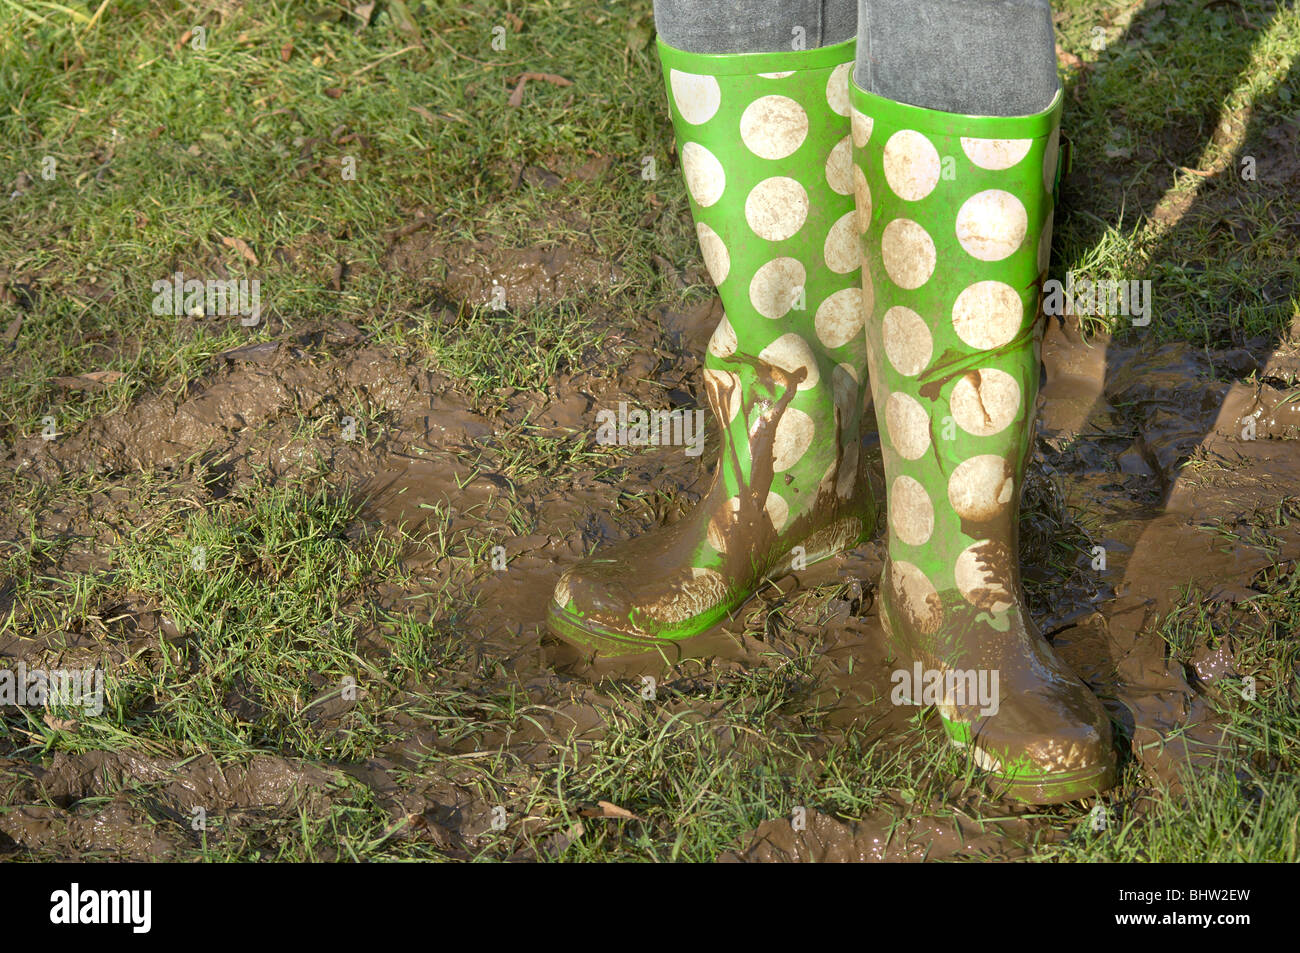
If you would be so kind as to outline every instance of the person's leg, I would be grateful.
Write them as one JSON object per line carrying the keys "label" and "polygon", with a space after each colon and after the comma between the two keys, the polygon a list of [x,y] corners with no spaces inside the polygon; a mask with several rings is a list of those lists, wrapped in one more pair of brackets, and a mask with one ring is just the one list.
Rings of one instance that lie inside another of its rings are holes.
{"label": "person's leg", "polygon": [[814,562],[870,537],[876,514],[865,471],[860,426],[867,391],[859,251],[855,229],[848,92],[855,42],[850,27],[855,1],[767,3],[662,0],[656,7],[660,52],[687,191],[702,253],[725,310],[705,357],[704,388],[721,432],[721,455],[711,488],[695,510],[676,523],[603,549],[566,572],[558,582],[549,617],[552,629],[572,643],[608,656],[653,651],[699,633],[732,613],[769,576]]}
{"label": "person's leg", "polygon": [[[944,673],[945,697],[939,709],[949,735],[1021,800],[1044,804],[1090,796],[1114,783],[1115,763],[1109,721],[1098,700],[1054,654],[1024,610],[1017,547],[1018,508],[1031,441],[1038,379],[1039,297],[1049,249],[1060,109],[1048,7],[1042,0],[862,0],[857,71],[851,88],[854,155],[862,245],[870,376],[886,476],[888,513],[887,560],[880,591],[881,617],[906,670],[917,664]],[[996,688],[993,698],[975,697],[979,685]]]}
{"label": "person's leg", "polygon": [[1018,116],[1040,112],[1050,105],[1059,88],[1051,10],[1048,0],[859,0],[858,22],[859,36],[854,76],[858,86],[889,100],[946,112],[975,115]]}
{"label": "person's leg", "polygon": [[804,49],[830,46],[854,39],[857,33],[857,0],[654,0],[655,26],[660,39],[669,47],[693,53],[726,54],[790,51],[797,40]]}

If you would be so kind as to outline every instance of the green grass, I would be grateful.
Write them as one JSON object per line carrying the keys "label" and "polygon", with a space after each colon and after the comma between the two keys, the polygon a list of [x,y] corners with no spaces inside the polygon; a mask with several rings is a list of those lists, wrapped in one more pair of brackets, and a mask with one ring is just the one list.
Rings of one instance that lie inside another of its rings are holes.
{"label": "green grass", "polygon": [[1294,121],[1300,90],[1295,61],[1300,57],[1300,13],[1293,4],[1192,5],[1166,2],[1153,6],[1119,2],[1057,4],[1059,43],[1084,61],[1082,67],[1067,70],[1066,133],[1073,142],[1075,175],[1065,185],[1066,214],[1057,228],[1053,274],[1071,271],[1096,278],[1150,279],[1156,303],[1151,327],[1134,329],[1121,319],[1096,321],[1126,333],[1221,346],[1262,335],[1277,339],[1300,311],[1295,233],[1286,224],[1294,200],[1266,175],[1244,180],[1242,159],[1284,154],[1288,147],[1262,138],[1265,127]]}
{"label": "green grass", "polygon": [[[0,451],[38,434],[51,415],[62,438],[149,395],[177,397],[221,366],[220,352],[349,321],[373,347],[445,376],[475,409],[489,415],[579,369],[625,363],[658,306],[684,310],[707,295],[650,36],[651,2],[425,0],[407,25],[390,1],[363,24],[338,1],[231,5],[111,0],[105,5],[4,0],[0,16],[0,336],[17,321],[13,350],[0,341]],[[525,684],[526,664],[480,639],[471,592],[504,527],[520,538],[540,531],[534,493],[579,477],[616,482],[631,457],[580,434],[556,435],[523,414],[460,460],[509,479],[512,489],[462,515],[432,506],[428,526],[379,532],[319,458],[287,478],[263,472],[218,497],[207,482],[214,462],[46,478],[10,465],[0,471],[0,643],[49,663],[107,664],[109,705],[98,717],[73,709],[0,711],[0,757],[47,766],[55,755],[121,751],[159,759],[177,770],[211,755],[234,777],[263,755],[320,768],[331,780],[279,807],[213,806],[204,832],[168,802],[167,782],[138,781],[64,805],[66,824],[91,823],[113,798],[193,860],[443,859],[712,860],[760,823],[806,807],[852,819],[903,802],[906,817],[953,817],[953,784],[968,792],[960,809],[981,816],[980,781],[922,717],[908,746],[882,745],[865,726],[837,727],[820,705],[816,652],[783,647],[746,672],[687,666],[644,701],[636,678]],[[1219,347],[1282,338],[1300,311],[1295,196],[1267,176],[1242,180],[1241,160],[1281,154],[1270,132],[1297,120],[1300,14],[1294,6],[1064,1],[1057,3],[1059,43],[1083,65],[1063,68],[1074,169],[1065,182],[1050,273],[1152,280],[1156,313],[1145,330],[1099,314],[1084,319],[1124,337]],[[1295,684],[1300,585],[1291,567],[1277,566],[1254,601],[1227,617],[1192,598],[1162,624],[1175,660],[1232,631],[1240,667],[1259,687],[1254,703],[1222,683],[1214,700],[1235,747],[1183,792],[1166,791],[1126,760],[1106,832],[1089,829],[1089,804],[1034,811],[1033,860],[1297,860],[1300,724]],[[617,271],[611,280],[536,305],[449,294],[454,257],[482,243],[509,249],[568,246]],[[1099,530],[1044,484],[1027,501],[1024,537],[1044,571],[1028,583],[1036,607],[1079,571]],[[154,315],[152,283],[179,271],[190,277],[259,278],[268,320],[250,329],[232,317]],[[366,448],[387,440],[389,422],[364,393],[346,393],[326,411],[287,415],[294,440],[322,440],[343,413],[357,417]],[[823,587],[780,607],[774,629],[821,618],[834,592]],[[130,605],[165,615],[172,634],[136,640],[125,620]],[[394,800],[348,772],[373,761],[409,800]],[[100,389],[65,390],[51,380],[100,370],[123,375]],[[559,73],[573,85],[529,82],[519,108],[507,100],[523,71]],[[1293,518],[1285,501],[1256,521],[1261,539]],[[590,715],[599,731],[566,735],[561,710]],[[620,514],[678,504],[668,486]],[[553,171],[557,184],[520,182],[525,166]],[[613,802],[637,818],[591,817],[599,801]],[[337,362],[348,349],[319,346],[311,360]],[[408,244],[418,264],[396,268],[391,255]],[[571,175],[593,159],[609,162],[594,178]],[[407,567],[411,556],[436,569],[420,577]]]}

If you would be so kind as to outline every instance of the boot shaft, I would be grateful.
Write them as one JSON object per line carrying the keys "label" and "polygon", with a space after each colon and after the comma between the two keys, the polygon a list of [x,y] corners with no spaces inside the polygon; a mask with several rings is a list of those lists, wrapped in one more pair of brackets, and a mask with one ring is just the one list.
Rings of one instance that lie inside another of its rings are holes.
{"label": "boot shaft", "polygon": [[1019,502],[1030,448],[1039,375],[1040,291],[1049,255],[1061,97],[1042,113],[1025,117],[973,117],[935,112],[885,100],[852,85],[854,157],[862,243],[871,388],[879,422],[889,501],[890,578],[920,632],[937,632],[952,612],[1003,613],[1018,601],[1017,526]]}
{"label": "boot shaft", "polygon": [[855,220],[848,84],[855,46],[853,41],[812,50],[732,55],[692,54],[660,44],[659,49],[683,173],[702,254],[726,312],[710,343],[705,362],[706,393],[715,415],[724,427],[723,476],[728,496],[744,498],[746,487],[770,481],[773,506],[792,515],[812,508],[822,493],[848,499],[862,480],[859,446],[866,382],[860,261]]}

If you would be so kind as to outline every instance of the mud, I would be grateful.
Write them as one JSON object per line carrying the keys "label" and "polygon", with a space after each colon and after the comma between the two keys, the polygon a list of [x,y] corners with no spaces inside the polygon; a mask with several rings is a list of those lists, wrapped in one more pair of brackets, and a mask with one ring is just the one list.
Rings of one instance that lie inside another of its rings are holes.
{"label": "mud", "polygon": [[582,246],[564,244],[543,248],[506,249],[496,242],[484,241],[450,244],[433,240],[423,231],[398,239],[388,253],[385,265],[404,274],[431,279],[456,298],[472,306],[494,305],[513,308],[549,304],[579,293],[607,288],[626,280],[623,270],[598,251]]}
{"label": "mud", "polygon": [[[1101,584],[1115,596],[1051,635],[1056,650],[1092,686],[1129,737],[1134,755],[1155,777],[1178,787],[1188,766],[1208,763],[1223,743],[1209,717],[1203,687],[1234,671],[1231,646],[1197,646],[1195,666],[1170,657],[1168,645],[1153,631],[1157,622],[1181,601],[1188,585],[1202,603],[1223,611],[1259,593],[1255,586],[1264,570],[1300,557],[1300,537],[1293,526],[1276,529],[1276,552],[1229,535],[1237,530],[1248,536],[1251,516],[1292,496],[1300,470],[1300,445],[1280,438],[1292,436],[1285,395],[1267,384],[1228,383],[1213,377],[1251,375],[1273,359],[1241,349],[1205,353],[1177,343],[1155,348],[1121,347],[1103,338],[1086,344],[1077,332],[1054,323],[1044,341],[1043,357],[1048,379],[1042,398],[1045,462],[1065,478],[1067,504],[1105,519],[1095,541],[1107,551]],[[1117,452],[1118,473],[1099,450],[1107,445]],[[1258,435],[1243,440],[1247,419],[1258,421]],[[1210,680],[1199,679],[1202,663]]]}
{"label": "mud", "polygon": [[[370,343],[357,328],[319,327],[229,350],[177,395],[149,394],[50,441],[16,432],[0,454],[0,466],[37,489],[75,478],[92,480],[83,501],[0,512],[0,536],[8,547],[25,547],[31,531],[54,542],[43,570],[53,576],[107,569],[106,555],[145,520],[199,508],[261,482],[322,481],[361,506],[352,536],[405,529],[405,561],[417,582],[384,587],[346,613],[364,619],[442,586],[456,586],[463,667],[409,676],[473,696],[514,686],[533,708],[527,722],[448,740],[396,709],[391,726],[405,739],[365,763],[328,765],[269,755],[235,765],[141,753],[23,754],[0,750],[0,852],[41,858],[179,856],[197,843],[184,818],[197,805],[221,817],[323,815],[341,790],[367,789],[389,815],[396,838],[418,839],[450,857],[471,856],[488,832],[490,799],[448,757],[502,749],[524,766],[549,765],[570,738],[586,753],[600,741],[617,698],[644,673],[657,673],[665,692],[654,717],[711,719],[716,704],[694,694],[700,686],[808,653],[812,660],[803,702],[826,715],[815,744],[831,745],[846,726],[899,747],[915,740],[914,711],[889,704],[891,658],[879,625],[875,599],[883,553],[878,541],[771,583],[714,631],[684,645],[678,658],[589,662],[545,632],[545,612],[557,577],[597,545],[680,520],[711,485],[716,433],[699,459],[670,447],[627,448],[601,469],[511,470],[511,442],[519,432],[573,439],[595,428],[594,410],[625,400],[647,407],[705,406],[698,356],[720,311],[715,301],[612,332],[599,361],[562,370],[537,392],[471,396],[456,381]],[[1077,331],[1053,324],[1043,344],[1046,378],[1022,529],[1022,567],[1035,620],[1065,662],[1098,694],[1118,728],[1117,743],[1155,785],[1176,785],[1224,745],[1206,699],[1232,689],[1244,647],[1227,634],[1239,603],[1257,593],[1261,574],[1300,558],[1300,524],[1278,527],[1275,552],[1249,541],[1250,520],[1291,497],[1300,469],[1287,349],[1207,351],[1082,340]],[[1061,830],[993,801],[999,824],[980,823],[974,810],[889,800],[862,818],[841,818],[809,805],[806,830],[774,817],[737,843],[728,860],[900,860],[1021,857]],[[0,612],[14,612],[19,634],[0,640],[3,662],[122,665],[157,664],[158,647],[184,636],[143,594],[126,592],[80,616],[51,620],[27,618],[10,582],[0,579]],[[1156,629],[1191,583],[1195,600],[1222,619],[1223,639],[1176,657]],[[557,855],[584,834],[529,818],[549,836],[516,860]],[[470,539],[485,537],[505,547],[507,571],[471,556]],[[1063,538],[1075,543],[1071,566],[1048,558]],[[362,651],[382,655],[385,641],[377,628]],[[1091,546],[1105,547],[1105,569],[1090,569]],[[868,458],[879,486],[879,450],[868,438]],[[422,532],[442,539],[439,547],[413,545]],[[354,440],[342,435],[346,415],[359,422]],[[746,742],[737,737],[723,746],[739,756]],[[1255,440],[1241,437],[1247,419],[1254,420]]]}
{"label": "mud", "polygon": [[67,859],[170,859],[182,848],[196,846],[200,833],[187,837],[179,831],[193,825],[163,824],[159,820],[187,821],[219,804],[231,818],[241,812],[302,810],[313,814],[329,807],[329,792],[341,785],[336,773],[320,766],[261,755],[242,765],[221,765],[209,756],[182,762],[115,752],[90,752],[80,755],[55,754],[47,768],[8,758],[0,759],[0,855],[5,841],[31,850],[54,849],[66,853]]}
{"label": "mud", "polygon": [[[1120,346],[1104,338],[1086,342],[1078,330],[1052,322],[1042,344],[1046,379],[1039,398],[1040,422],[1027,493],[1060,497],[1047,515],[1056,531],[1083,532],[1106,552],[1105,568],[1091,573],[1085,556],[1078,572],[1052,580],[1033,570],[1038,505],[1022,516],[1022,561],[1039,625],[1059,655],[1099,695],[1118,730],[1117,744],[1140,764],[1149,782],[1176,797],[1193,773],[1220,770],[1231,747],[1208,702],[1214,693],[1234,693],[1241,673],[1230,621],[1269,570],[1286,571],[1300,556],[1300,531],[1293,525],[1273,529],[1275,550],[1228,534],[1248,536],[1251,517],[1292,497],[1300,475],[1300,450],[1289,408],[1299,395],[1279,370],[1293,367],[1289,343],[1277,350],[1197,351],[1179,344],[1156,347]],[[921,819],[897,805],[852,822],[810,811],[797,825],[791,818],[771,819],[753,832],[745,847],[721,859],[744,862],[1013,858],[1031,852],[1033,826],[1017,821],[1013,831],[985,825],[947,809]],[[851,687],[829,678],[840,692],[836,721],[860,719],[887,700],[889,660],[874,611],[859,621],[868,638],[847,649],[857,660]],[[1185,600],[1187,591],[1221,620],[1219,644],[1197,644],[1188,657],[1175,657],[1157,629],[1161,620]],[[828,658],[846,652],[844,634],[852,628],[833,621],[823,629]],[[900,739],[905,725],[884,718],[882,737]],[[1275,383],[1232,383],[1216,378],[1256,376]],[[1242,438],[1249,420],[1256,421],[1252,439]],[[1051,593],[1050,608],[1034,596]],[[1039,830],[1048,839],[1060,832]]]}
{"label": "mud", "polygon": [[961,860],[1004,861],[1030,856],[1036,843],[1044,843],[1060,836],[1056,832],[1022,818],[982,821],[935,805],[931,814],[948,816],[907,816],[914,808],[900,801],[849,822],[809,809],[796,819],[774,819],[761,824],[744,850],[725,852],[718,861],[737,863],[792,862],[833,863],[953,861]]}

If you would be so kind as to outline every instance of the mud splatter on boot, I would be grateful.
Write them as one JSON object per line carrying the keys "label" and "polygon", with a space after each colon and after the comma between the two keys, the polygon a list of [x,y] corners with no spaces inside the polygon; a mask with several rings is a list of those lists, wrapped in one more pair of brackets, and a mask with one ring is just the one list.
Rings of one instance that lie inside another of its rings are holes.
{"label": "mud splatter on boot", "polygon": [[[1024,610],[1017,555],[1018,508],[1029,451],[1039,370],[1040,290],[1049,254],[1061,96],[1042,114],[1014,118],[961,116],[913,107],[873,95],[851,83],[855,181],[862,243],[870,377],[881,434],[888,498],[888,558],[881,586],[881,615],[905,672],[917,665],[943,675],[944,694],[937,705],[949,735],[1012,796],[1033,803],[1063,802],[1095,794],[1114,783],[1115,764],[1109,719],[1093,694],[1055,655]],[[972,699],[969,688],[996,672],[996,699]]]}
{"label": "mud splatter on boot", "polygon": [[807,51],[734,55],[690,54],[659,44],[669,99],[701,251],[726,312],[709,344],[704,373],[710,408],[723,430],[722,453],[711,488],[692,514],[673,525],[608,548],[564,573],[557,586],[549,617],[551,628],[565,639],[603,655],[637,654],[699,633],[720,621],[747,599],[765,577],[855,546],[874,531],[875,511],[860,450],[860,423],[867,389],[863,297],[854,207],[848,88],[854,41]]}

